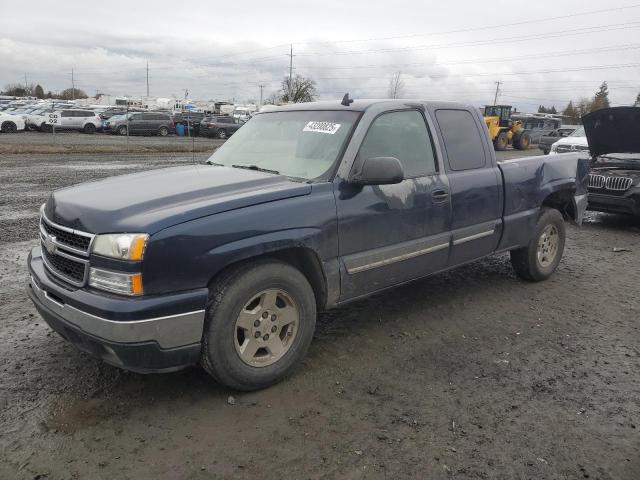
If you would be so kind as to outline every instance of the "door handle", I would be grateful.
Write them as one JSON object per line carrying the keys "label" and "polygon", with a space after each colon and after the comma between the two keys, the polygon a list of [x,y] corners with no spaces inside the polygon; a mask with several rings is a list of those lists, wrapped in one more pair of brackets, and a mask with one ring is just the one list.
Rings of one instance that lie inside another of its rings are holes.
{"label": "door handle", "polygon": [[432,199],[436,202],[441,202],[445,201],[449,197],[449,193],[445,190],[439,189],[437,190],[432,191]]}

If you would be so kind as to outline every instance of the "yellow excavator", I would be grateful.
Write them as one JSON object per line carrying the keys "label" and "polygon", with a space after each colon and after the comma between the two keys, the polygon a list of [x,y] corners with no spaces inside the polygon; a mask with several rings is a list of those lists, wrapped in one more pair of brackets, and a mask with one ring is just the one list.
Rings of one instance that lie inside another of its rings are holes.
{"label": "yellow excavator", "polygon": [[530,147],[531,140],[529,132],[525,129],[522,122],[518,120],[514,121],[511,120],[511,106],[503,105],[493,105],[489,106],[485,106],[484,115],[484,120],[487,126],[495,151],[503,151],[510,145],[519,150],[526,150]]}

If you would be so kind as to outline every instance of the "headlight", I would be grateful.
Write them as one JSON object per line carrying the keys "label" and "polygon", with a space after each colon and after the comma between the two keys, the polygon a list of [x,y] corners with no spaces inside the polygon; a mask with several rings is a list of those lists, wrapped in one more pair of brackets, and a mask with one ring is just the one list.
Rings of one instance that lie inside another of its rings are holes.
{"label": "headlight", "polygon": [[149,236],[146,234],[108,234],[104,235],[98,235],[94,238],[92,252],[95,254],[117,259],[137,261],[142,260]]}
{"label": "headlight", "polygon": [[89,285],[95,288],[120,294],[135,296],[142,295],[143,291],[142,280],[142,275],[139,273],[123,273],[100,269],[91,267],[89,274]]}

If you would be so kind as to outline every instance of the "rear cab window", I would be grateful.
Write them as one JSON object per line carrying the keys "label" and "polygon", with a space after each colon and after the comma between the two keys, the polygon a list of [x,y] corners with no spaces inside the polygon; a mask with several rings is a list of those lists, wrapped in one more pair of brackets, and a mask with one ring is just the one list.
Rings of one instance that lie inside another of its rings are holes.
{"label": "rear cab window", "polygon": [[436,118],[441,131],[448,160],[449,168],[454,171],[463,171],[484,168],[487,162],[483,146],[484,141],[475,119],[469,111],[465,110],[443,109],[436,110]]}

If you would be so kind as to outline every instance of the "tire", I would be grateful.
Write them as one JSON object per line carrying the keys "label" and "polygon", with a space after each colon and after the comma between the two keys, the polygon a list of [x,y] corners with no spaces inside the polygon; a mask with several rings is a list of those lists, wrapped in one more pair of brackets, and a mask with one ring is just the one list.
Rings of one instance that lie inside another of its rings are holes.
{"label": "tire", "polygon": [[[564,220],[560,212],[555,209],[543,207],[540,213],[532,238],[528,246],[510,252],[512,266],[519,277],[528,281],[540,281],[545,280],[553,274],[562,258],[566,237],[566,230]],[[555,236],[555,247],[551,247],[554,243],[553,238]]]}
{"label": "tire", "polygon": [[45,132],[51,133],[53,131],[53,127],[50,125],[46,123],[42,123],[40,127],[40,131]]}
{"label": "tire", "polygon": [[4,121],[0,127],[0,131],[4,133],[16,133],[17,131],[17,126],[14,122],[10,121]]}
{"label": "tire", "polygon": [[160,127],[158,131],[158,134],[163,137],[167,136],[169,132],[168,128],[163,126],[164,127]]}
{"label": "tire", "polygon": [[529,147],[531,143],[531,139],[529,133],[525,132],[518,136],[518,137],[514,143],[515,148],[519,150],[527,150]]}
{"label": "tire", "polygon": [[127,130],[128,130],[126,126],[124,125],[118,126],[117,133],[122,136],[126,136],[127,134]]}
{"label": "tire", "polygon": [[503,151],[506,149],[508,142],[508,138],[506,132],[502,131],[496,136],[496,137],[493,142],[494,144],[494,149],[497,151]]}
{"label": "tire", "polygon": [[[224,272],[210,288],[203,338],[201,361],[203,368],[219,382],[233,389],[247,391],[265,388],[283,379],[302,361],[312,340],[316,319],[316,305],[314,293],[305,276],[297,269],[281,261],[265,259],[243,263]],[[286,326],[280,326],[280,322],[285,322],[292,318],[297,318],[297,324],[291,323]],[[269,291],[277,299],[272,303],[265,299],[269,297]],[[279,355],[273,354],[281,347]],[[268,342],[270,338],[276,350]],[[243,323],[247,328],[243,328],[239,323]]]}
{"label": "tire", "polygon": [[226,139],[227,137],[227,133],[225,129],[219,129],[216,133],[216,137],[219,139]]}
{"label": "tire", "polygon": [[84,126],[83,131],[86,134],[94,134],[96,131],[96,127],[93,123],[89,123]]}

